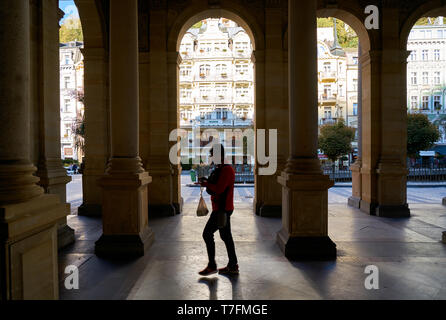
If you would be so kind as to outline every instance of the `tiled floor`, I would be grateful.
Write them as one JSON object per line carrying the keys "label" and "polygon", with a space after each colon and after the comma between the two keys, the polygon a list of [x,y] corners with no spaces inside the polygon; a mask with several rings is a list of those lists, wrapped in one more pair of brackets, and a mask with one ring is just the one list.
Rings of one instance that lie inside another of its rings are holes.
{"label": "tiled floor", "polygon": [[[77,242],[60,253],[61,288],[61,299],[290,299],[446,299],[446,245],[440,242],[442,231],[446,230],[446,208],[437,203],[411,203],[412,215],[411,219],[389,219],[373,217],[348,207],[345,203],[329,203],[329,235],[338,246],[338,259],[332,262],[291,262],[285,258],[275,242],[276,233],[281,227],[281,219],[263,218],[253,215],[251,207],[252,194],[249,188],[236,188],[236,210],[231,221],[240,267],[240,276],[232,278],[216,275],[202,279],[196,272],[206,265],[206,251],[201,235],[206,219],[195,215],[196,203],[200,188],[189,188],[182,193],[186,201],[183,214],[172,217],[149,219],[156,236],[156,241],[145,256],[131,261],[115,261],[100,259],[93,254],[95,241],[101,234],[100,219],[70,216],[69,223],[76,231]],[[79,265],[80,274],[80,289],[68,291],[63,286],[64,267],[69,264]],[[363,271],[367,265],[376,265],[379,270],[379,290],[368,290],[363,286],[366,275]],[[221,266],[227,263],[226,251],[222,242],[216,232],[217,263]]]}

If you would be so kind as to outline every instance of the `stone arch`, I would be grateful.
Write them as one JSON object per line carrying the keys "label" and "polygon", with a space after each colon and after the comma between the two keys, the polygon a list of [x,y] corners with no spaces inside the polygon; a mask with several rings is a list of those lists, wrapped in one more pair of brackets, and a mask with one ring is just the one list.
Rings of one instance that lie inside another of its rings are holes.
{"label": "stone arch", "polygon": [[[334,17],[345,22],[352,27],[357,34],[361,42],[361,55],[369,52],[372,48],[373,39],[373,35],[369,33],[362,22],[365,18],[364,14],[358,9],[348,8],[344,9],[334,8],[319,8],[317,11],[317,17],[320,18]],[[288,47],[288,27],[287,27],[283,38],[284,40],[283,46],[286,50]]]}
{"label": "stone arch", "polygon": [[363,14],[361,15],[351,9],[327,8],[322,8],[317,11],[317,17],[320,18],[334,17],[335,18],[343,21],[353,28],[357,34],[361,44],[361,55],[368,53],[371,49],[371,39],[369,34],[363,23]]}
{"label": "stone arch", "polygon": [[252,15],[246,11],[244,7],[233,5],[235,6],[230,6],[216,9],[207,7],[203,8],[190,7],[183,11],[175,20],[169,32],[168,39],[167,48],[169,52],[178,52],[180,43],[182,38],[186,32],[194,23],[207,18],[212,18],[223,17],[234,21],[244,28],[247,33],[250,37],[254,50],[264,50],[264,34],[263,30]]}
{"label": "stone arch", "polygon": [[85,47],[94,48],[105,48],[107,43],[106,38],[106,32],[105,28],[104,17],[102,16],[103,10],[99,10],[101,6],[100,1],[94,0],[75,0],[74,2],[78,9],[82,25],[83,30]]}
{"label": "stone arch", "polygon": [[446,16],[446,4],[441,0],[433,0],[424,3],[419,6],[412,11],[405,20],[401,29],[400,34],[401,48],[407,48],[407,43],[409,35],[413,27],[418,20],[423,17],[430,16]]}

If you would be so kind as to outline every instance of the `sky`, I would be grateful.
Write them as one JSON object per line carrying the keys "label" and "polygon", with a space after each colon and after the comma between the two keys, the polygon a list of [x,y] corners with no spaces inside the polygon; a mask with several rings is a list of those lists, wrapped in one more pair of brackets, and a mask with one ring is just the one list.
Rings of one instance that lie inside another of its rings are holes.
{"label": "sky", "polygon": [[73,16],[77,18],[79,17],[79,14],[76,6],[75,5],[73,0],[59,0],[59,8],[65,12],[65,16],[64,17],[61,21],[61,23],[67,18],[70,16]]}

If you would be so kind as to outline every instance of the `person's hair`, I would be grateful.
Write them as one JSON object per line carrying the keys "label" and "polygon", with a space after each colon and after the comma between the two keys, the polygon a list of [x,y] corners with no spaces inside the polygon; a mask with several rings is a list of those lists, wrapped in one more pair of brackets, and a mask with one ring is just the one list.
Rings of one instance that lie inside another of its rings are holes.
{"label": "person's hair", "polygon": [[214,154],[214,150],[215,152],[215,153],[218,157],[218,153],[220,153],[220,158],[221,162],[218,164],[224,164],[225,152],[223,144],[219,143],[215,143],[210,150],[210,154],[213,158]]}

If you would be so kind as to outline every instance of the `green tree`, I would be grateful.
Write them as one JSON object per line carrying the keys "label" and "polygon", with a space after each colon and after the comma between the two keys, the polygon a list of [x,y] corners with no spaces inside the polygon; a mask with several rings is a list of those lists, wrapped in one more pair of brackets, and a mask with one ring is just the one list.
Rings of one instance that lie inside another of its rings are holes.
{"label": "green tree", "polygon": [[427,116],[423,114],[408,114],[407,133],[407,153],[409,157],[416,158],[419,156],[419,151],[426,150],[430,149],[440,138],[440,133],[438,128],[434,124],[430,122]]}
{"label": "green tree", "polygon": [[71,17],[64,20],[64,21],[60,28],[59,33],[60,42],[62,43],[66,43],[72,41],[83,41],[83,34],[80,19]]}
{"label": "green tree", "polygon": [[355,129],[350,127],[346,126],[344,120],[340,119],[337,123],[324,125],[320,128],[320,132],[318,144],[319,144],[319,149],[332,161],[333,165],[333,172],[335,167],[335,161],[340,157],[346,155],[352,151],[351,145],[354,139],[355,135]]}

